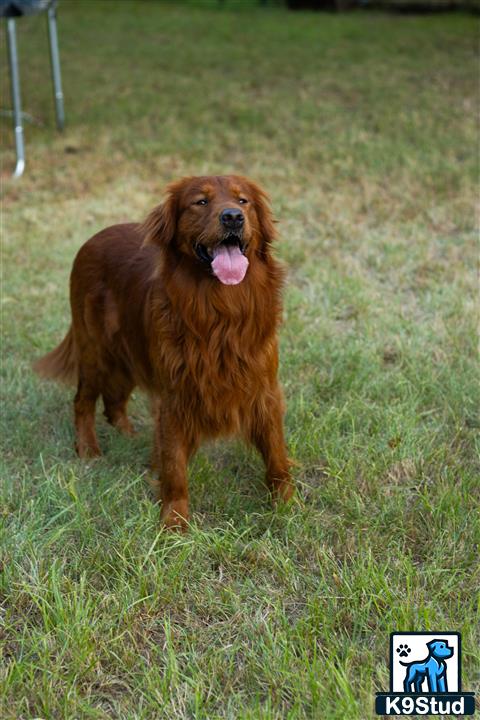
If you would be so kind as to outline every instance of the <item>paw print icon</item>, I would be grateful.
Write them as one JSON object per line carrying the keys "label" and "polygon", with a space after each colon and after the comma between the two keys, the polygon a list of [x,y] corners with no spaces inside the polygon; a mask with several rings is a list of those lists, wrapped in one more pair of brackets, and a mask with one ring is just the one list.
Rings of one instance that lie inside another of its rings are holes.
{"label": "paw print icon", "polygon": [[401,644],[397,647],[396,652],[398,653],[399,657],[408,657],[411,651],[411,648],[406,644]]}

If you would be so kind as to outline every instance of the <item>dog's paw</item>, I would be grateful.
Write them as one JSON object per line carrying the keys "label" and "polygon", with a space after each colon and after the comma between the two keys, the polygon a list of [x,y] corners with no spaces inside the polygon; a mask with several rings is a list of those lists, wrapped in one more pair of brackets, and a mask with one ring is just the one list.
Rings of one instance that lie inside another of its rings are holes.
{"label": "dog's paw", "polygon": [[161,516],[161,520],[166,529],[181,532],[186,532],[188,528],[189,511],[188,510],[188,502],[184,499],[167,502],[162,504]]}
{"label": "dog's paw", "polygon": [[399,655],[399,657],[406,657],[410,654],[411,650],[409,646],[405,644],[400,644],[396,651]]}

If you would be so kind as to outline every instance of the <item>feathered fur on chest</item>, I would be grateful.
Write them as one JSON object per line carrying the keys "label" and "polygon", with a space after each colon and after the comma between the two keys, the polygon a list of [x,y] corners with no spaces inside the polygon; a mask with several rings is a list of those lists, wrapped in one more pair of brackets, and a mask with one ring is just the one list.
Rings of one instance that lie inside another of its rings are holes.
{"label": "feathered fur on chest", "polygon": [[[215,434],[220,427],[226,433],[237,431],[242,415],[259,396],[266,392],[276,377],[278,358],[276,334],[281,312],[280,288],[268,283],[268,277],[265,273],[251,282],[231,288],[205,283],[198,286],[194,294],[182,293],[179,287],[158,293],[153,300],[150,354],[156,384],[161,395],[166,394],[184,418],[193,416]],[[261,302],[266,291],[270,302]]]}

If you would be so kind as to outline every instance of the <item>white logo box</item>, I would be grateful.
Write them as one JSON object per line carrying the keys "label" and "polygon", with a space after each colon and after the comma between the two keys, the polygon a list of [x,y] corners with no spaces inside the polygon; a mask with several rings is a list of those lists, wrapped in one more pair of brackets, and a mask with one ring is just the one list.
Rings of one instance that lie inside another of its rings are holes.
{"label": "white logo box", "polygon": [[[391,634],[391,692],[404,693],[404,681],[407,671],[407,666],[400,663],[406,663],[421,662],[427,659],[429,652],[428,643],[434,640],[445,641],[453,651],[452,657],[445,659],[447,670],[446,674],[449,694],[461,692],[460,673],[460,655],[461,651],[459,634],[447,632],[443,633],[406,633],[400,632]],[[406,646],[411,651],[405,656],[401,656],[402,646]],[[429,693],[426,679],[422,686],[422,693]]]}

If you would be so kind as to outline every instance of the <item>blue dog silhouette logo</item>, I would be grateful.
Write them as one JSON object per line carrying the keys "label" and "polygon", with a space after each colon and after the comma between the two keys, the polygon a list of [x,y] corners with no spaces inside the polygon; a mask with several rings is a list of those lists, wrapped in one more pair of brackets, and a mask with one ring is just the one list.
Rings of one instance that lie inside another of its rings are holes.
{"label": "blue dog silhouette logo", "polygon": [[[426,643],[428,650],[428,655],[424,660],[408,662],[399,661],[401,665],[406,667],[406,671],[404,681],[404,692],[407,693],[413,692],[418,693],[422,693],[422,685],[426,679],[429,693],[448,692],[447,671],[446,659],[451,658],[454,653],[454,648],[449,646],[447,640],[434,639]],[[408,655],[410,648],[406,644],[396,649],[400,656]]]}
{"label": "blue dog silhouette logo", "polygon": [[386,692],[377,692],[375,710],[377,715],[425,715],[462,716],[474,714],[475,708],[474,693],[462,690],[461,679],[461,637],[459,632],[410,632],[391,632],[390,641],[390,689]]}
{"label": "blue dog silhouette logo", "polygon": [[418,632],[404,633],[392,633],[391,644],[391,677],[392,691],[413,694],[458,692],[460,687],[459,663],[460,659],[460,639],[458,633],[422,633]]}

